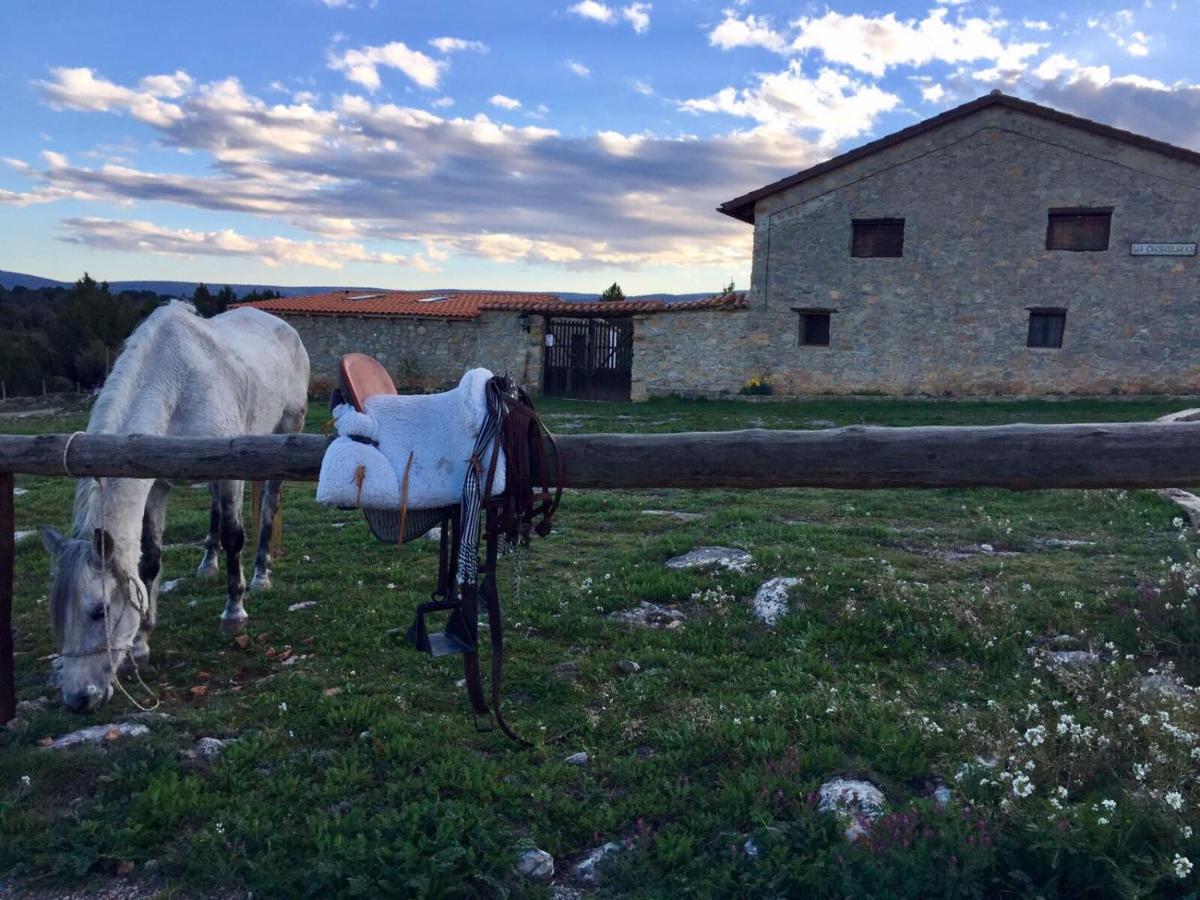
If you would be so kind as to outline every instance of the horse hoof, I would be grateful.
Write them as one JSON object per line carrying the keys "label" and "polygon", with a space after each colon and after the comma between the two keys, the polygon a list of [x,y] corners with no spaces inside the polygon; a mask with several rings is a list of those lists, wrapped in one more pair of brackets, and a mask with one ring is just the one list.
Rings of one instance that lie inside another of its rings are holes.
{"label": "horse hoof", "polygon": [[222,617],[220,620],[220,630],[224,635],[234,636],[243,633],[246,629],[247,617],[237,618],[228,618]]}
{"label": "horse hoof", "polygon": [[206,560],[201,563],[197,569],[196,573],[196,577],[204,580],[215,578],[219,573],[219,565],[215,559],[210,562]]}
{"label": "horse hoof", "polygon": [[270,575],[255,575],[249,586],[249,590],[254,593],[263,592],[270,590],[272,586]]}

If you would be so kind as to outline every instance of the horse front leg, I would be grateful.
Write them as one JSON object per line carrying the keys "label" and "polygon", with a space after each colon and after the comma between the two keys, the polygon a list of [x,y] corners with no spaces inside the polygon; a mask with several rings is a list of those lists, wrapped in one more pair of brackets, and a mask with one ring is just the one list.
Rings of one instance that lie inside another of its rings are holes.
{"label": "horse front leg", "polygon": [[244,481],[221,481],[219,485],[220,507],[220,541],[226,555],[227,573],[227,602],[221,617],[222,630],[232,634],[243,630],[248,617],[244,605],[246,587],[241,564],[241,554],[245,541],[242,513]]}
{"label": "horse front leg", "polygon": [[214,578],[219,572],[218,554],[219,542],[219,532],[221,519],[220,510],[220,491],[218,482],[212,482],[209,486],[211,498],[209,531],[205,543],[205,551],[196,573],[198,578],[205,579]]}
{"label": "horse front leg", "polygon": [[268,480],[263,487],[260,512],[260,529],[258,539],[258,547],[254,567],[254,573],[250,586],[251,593],[271,589],[271,545],[275,519],[280,505],[282,480]]}
{"label": "horse front leg", "polygon": [[167,500],[171,485],[165,481],[156,481],[151,488],[143,518],[143,526],[138,573],[147,593],[148,605],[132,647],[131,658],[139,668],[145,667],[150,656],[149,638],[156,625],[156,612],[161,576],[162,542],[166,519]]}

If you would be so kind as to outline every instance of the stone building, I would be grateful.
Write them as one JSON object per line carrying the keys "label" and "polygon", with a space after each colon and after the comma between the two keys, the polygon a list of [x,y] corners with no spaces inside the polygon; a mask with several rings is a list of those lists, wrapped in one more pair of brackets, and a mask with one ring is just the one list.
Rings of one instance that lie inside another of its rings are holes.
{"label": "stone building", "polygon": [[[744,374],[766,374],[778,393],[1009,394],[1198,393],[1200,388],[1200,154],[995,92],[720,205],[719,211],[754,225],[753,274],[741,342],[722,341],[723,351],[745,360]],[[717,387],[729,389],[740,379],[733,373]]]}
{"label": "stone building", "polygon": [[297,329],[309,353],[315,390],[321,394],[336,383],[338,361],[345,352],[361,352],[376,356],[390,372],[401,391],[414,392],[443,389],[456,383],[466,369],[477,365],[508,373],[534,392],[591,399],[643,399],[654,394],[735,392],[744,380],[745,361],[724,349],[741,341],[745,331],[745,294],[733,294],[690,302],[634,301],[595,303],[564,302],[555,295],[483,292],[339,291],[261,301],[253,305],[282,317]]}

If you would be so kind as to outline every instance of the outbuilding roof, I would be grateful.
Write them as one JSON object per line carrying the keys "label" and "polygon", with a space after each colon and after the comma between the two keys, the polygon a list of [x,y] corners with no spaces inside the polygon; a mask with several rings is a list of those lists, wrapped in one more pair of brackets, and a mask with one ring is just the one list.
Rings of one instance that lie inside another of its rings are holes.
{"label": "outbuilding roof", "polygon": [[584,303],[564,301],[556,295],[539,293],[402,291],[331,291],[317,294],[278,298],[245,304],[273,313],[327,316],[375,316],[450,319],[474,319],[484,310],[513,310],[545,315],[616,317],[655,312],[724,308],[745,308],[745,293],[721,295],[694,301],[672,302],[660,300],[640,300]]}
{"label": "outbuilding roof", "polygon": [[1092,133],[1200,166],[1200,153],[1024,100],[997,90],[913,125],[721,204],[717,211],[753,225],[756,201],[943,126],[985,109],[998,106],[1005,107]]}

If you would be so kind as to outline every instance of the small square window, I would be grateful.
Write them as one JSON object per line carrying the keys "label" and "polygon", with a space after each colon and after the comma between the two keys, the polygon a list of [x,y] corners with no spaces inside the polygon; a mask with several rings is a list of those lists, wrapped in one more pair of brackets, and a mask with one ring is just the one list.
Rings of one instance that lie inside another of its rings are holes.
{"label": "small square window", "polygon": [[904,229],[905,219],[857,219],[852,222],[853,233],[852,248],[852,256],[860,258],[903,257]]}
{"label": "small square window", "polygon": [[831,311],[827,310],[799,310],[799,321],[798,344],[806,346],[830,346],[830,336]]}
{"label": "small square window", "polygon": [[1046,249],[1051,250],[1080,251],[1104,251],[1108,249],[1110,236],[1112,209],[1053,209],[1049,211],[1046,241]]}
{"label": "small square window", "polygon": [[1031,309],[1027,342],[1027,347],[1054,348],[1061,348],[1065,324],[1066,311],[1059,309]]}

